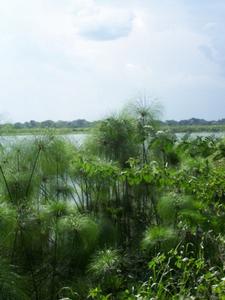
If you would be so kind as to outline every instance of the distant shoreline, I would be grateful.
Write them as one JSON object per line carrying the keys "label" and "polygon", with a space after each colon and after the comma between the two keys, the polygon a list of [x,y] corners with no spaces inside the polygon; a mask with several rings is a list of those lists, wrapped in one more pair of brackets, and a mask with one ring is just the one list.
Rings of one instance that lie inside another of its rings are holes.
{"label": "distant shoreline", "polygon": [[175,133],[186,133],[205,132],[210,132],[214,133],[219,132],[225,132],[225,125],[166,125],[168,126],[162,125],[162,129],[168,129]]}
{"label": "distant shoreline", "polygon": [[[54,128],[24,128],[18,129],[12,128],[8,129],[4,128],[0,129],[0,135],[3,136],[29,135],[38,135],[50,133],[57,135],[81,134],[86,134],[90,133],[93,128],[94,127],[80,128],[56,128],[52,127]],[[161,125],[161,129],[164,130],[169,130],[174,133],[186,133],[207,132],[215,133],[220,132],[225,132],[225,125]]]}
{"label": "distant shoreline", "polygon": [[57,135],[81,134],[85,134],[90,133],[90,128],[78,128],[74,129],[68,128],[28,128],[24,129],[10,129],[8,130],[4,129],[0,130],[0,135],[3,136],[31,135],[40,135],[49,133]]}

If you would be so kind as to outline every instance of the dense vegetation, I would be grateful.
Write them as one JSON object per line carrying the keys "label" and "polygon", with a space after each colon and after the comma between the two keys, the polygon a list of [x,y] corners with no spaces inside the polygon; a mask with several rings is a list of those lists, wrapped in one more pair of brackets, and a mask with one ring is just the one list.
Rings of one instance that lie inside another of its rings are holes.
{"label": "dense vegetation", "polygon": [[209,125],[205,124],[207,125],[162,125],[162,128],[167,129],[169,128],[170,130],[171,131],[175,133],[201,133],[205,132],[209,133],[209,132],[213,134],[214,133],[222,132],[223,134],[225,131],[225,125]]}
{"label": "dense vegetation", "polygon": [[191,126],[190,125],[200,126],[207,125],[225,125],[225,119],[220,119],[216,121],[214,120],[209,121],[204,119],[192,118],[190,119],[177,121],[173,120],[168,120],[164,122],[165,124],[170,125]]}
{"label": "dense vegetation", "polygon": [[77,119],[79,120],[69,121],[57,121],[55,122],[51,120],[47,120],[45,121],[39,122],[32,120],[28,122],[20,123],[22,122],[12,123],[4,123],[0,124],[0,133],[3,135],[25,135],[29,134],[33,135],[42,134],[44,129],[45,130],[54,130],[54,133],[60,135],[70,134],[75,133],[86,132],[90,127],[94,127],[95,126],[97,122],[90,122],[83,119]]}
{"label": "dense vegetation", "polygon": [[13,124],[10,123],[2,124],[2,126],[7,126],[16,129],[23,129],[27,128],[31,129],[36,128],[85,128],[90,126],[94,124],[94,122],[90,122],[84,119],[76,119],[78,120],[68,121],[63,121],[61,120],[57,121],[47,120],[40,122],[33,120],[32,120],[28,122],[20,123],[22,122],[17,122]]}
{"label": "dense vegetation", "polygon": [[173,134],[160,130],[155,113],[147,107],[137,106],[133,113],[111,117],[102,121],[84,145],[77,147],[56,136],[48,134],[31,142],[1,146],[0,167],[0,262],[0,299],[33,299],[37,300],[72,299],[147,299],[224,299],[225,290],[224,257],[225,243],[225,141],[209,137],[192,140],[185,138],[178,142]]}

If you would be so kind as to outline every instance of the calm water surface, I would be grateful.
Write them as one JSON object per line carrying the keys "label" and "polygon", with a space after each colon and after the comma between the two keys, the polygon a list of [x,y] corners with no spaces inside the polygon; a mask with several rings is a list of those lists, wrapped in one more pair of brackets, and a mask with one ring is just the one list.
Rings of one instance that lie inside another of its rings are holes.
{"label": "calm water surface", "polygon": [[[41,137],[42,136],[24,135],[17,135],[15,136],[0,136],[0,144],[4,145],[5,144],[14,144],[18,142],[28,141],[29,140],[33,140]],[[64,135],[63,138],[75,144],[80,145],[82,144],[87,136],[87,134],[70,134],[68,135]],[[190,136],[191,138],[195,138],[199,136],[202,137],[215,136],[213,137],[220,138],[225,137],[225,132],[218,132],[214,133],[210,132],[197,132],[195,133],[191,133]],[[180,139],[186,134],[184,133],[177,133],[176,136]]]}
{"label": "calm water surface", "polygon": [[[0,144],[4,145],[5,144],[14,144],[19,142],[34,140],[40,138],[44,136],[24,135],[16,135],[14,136],[0,136]],[[62,136],[65,140],[67,140],[75,144],[80,145],[82,144],[87,136],[87,134],[71,134]]]}

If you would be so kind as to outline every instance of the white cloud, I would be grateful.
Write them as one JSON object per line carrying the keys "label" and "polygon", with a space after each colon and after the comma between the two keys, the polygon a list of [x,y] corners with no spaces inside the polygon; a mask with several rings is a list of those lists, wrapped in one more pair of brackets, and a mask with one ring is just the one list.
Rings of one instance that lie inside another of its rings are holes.
{"label": "white cloud", "polygon": [[131,33],[134,17],[132,13],[125,10],[117,9],[113,8],[98,7],[93,11],[87,10],[83,11],[78,15],[76,15],[75,25],[77,26],[78,33],[82,36],[88,39],[92,40],[101,41],[114,40],[119,38],[128,36]]}

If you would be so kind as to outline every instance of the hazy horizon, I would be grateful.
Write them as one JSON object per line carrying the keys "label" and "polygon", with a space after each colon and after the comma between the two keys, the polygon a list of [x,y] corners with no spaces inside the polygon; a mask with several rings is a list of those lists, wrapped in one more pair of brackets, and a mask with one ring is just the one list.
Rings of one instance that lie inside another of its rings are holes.
{"label": "hazy horizon", "polygon": [[[84,120],[90,122],[94,122],[101,121],[101,120],[110,116],[110,114],[104,116],[104,118],[100,119],[91,120],[83,118],[69,119],[66,120],[62,119],[46,119],[40,120],[38,121],[33,119],[29,119],[24,121],[12,121],[4,119],[4,115],[1,119],[1,115],[0,118],[0,124],[5,124],[9,123],[13,124],[18,123],[24,123],[28,122],[28,123],[32,121],[39,122],[51,121],[56,122],[71,122],[79,120]],[[187,119],[170,119],[160,118],[160,121],[164,122],[169,121],[174,121],[178,122],[183,121],[187,121],[193,119],[204,120],[208,122],[215,122],[225,119],[225,116],[224,118],[216,119],[208,119],[191,117]],[[112,115],[114,115],[113,113]]]}
{"label": "hazy horizon", "polygon": [[151,98],[157,98],[164,108],[164,119],[188,119],[193,117],[209,120],[217,120],[225,117],[225,0],[164,0],[160,1],[152,0],[123,0],[67,0],[63,1],[55,0],[9,0],[0,3],[0,114],[3,121],[15,122],[52,120],[68,120],[85,119],[91,121],[100,119],[121,108],[131,99],[143,92]]}

